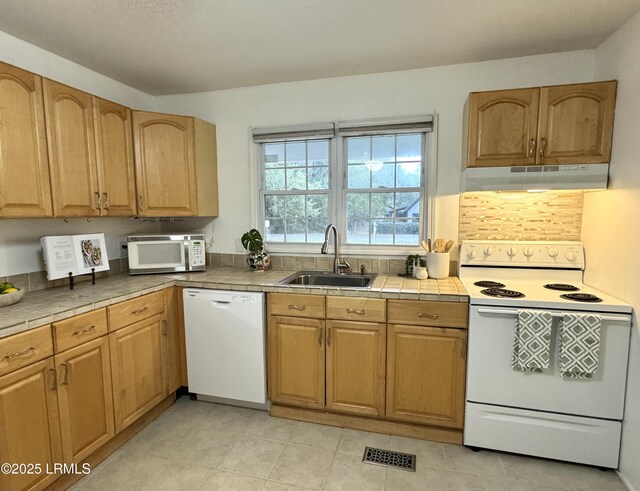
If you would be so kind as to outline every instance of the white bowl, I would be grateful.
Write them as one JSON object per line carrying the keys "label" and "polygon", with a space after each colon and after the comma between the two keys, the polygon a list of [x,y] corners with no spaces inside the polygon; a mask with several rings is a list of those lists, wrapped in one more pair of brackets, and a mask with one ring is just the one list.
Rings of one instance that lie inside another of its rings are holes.
{"label": "white bowl", "polygon": [[16,292],[8,293],[4,294],[0,294],[0,308],[3,307],[18,303],[23,299],[25,293],[25,289],[20,289]]}

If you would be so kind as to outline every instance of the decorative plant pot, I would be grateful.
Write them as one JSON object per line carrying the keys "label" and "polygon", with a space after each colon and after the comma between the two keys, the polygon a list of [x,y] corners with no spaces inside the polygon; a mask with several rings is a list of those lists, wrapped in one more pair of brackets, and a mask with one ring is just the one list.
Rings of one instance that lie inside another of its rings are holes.
{"label": "decorative plant pot", "polygon": [[249,267],[252,271],[264,271],[270,267],[271,263],[270,257],[267,251],[263,249],[262,251],[258,252],[249,252],[247,256],[247,263]]}

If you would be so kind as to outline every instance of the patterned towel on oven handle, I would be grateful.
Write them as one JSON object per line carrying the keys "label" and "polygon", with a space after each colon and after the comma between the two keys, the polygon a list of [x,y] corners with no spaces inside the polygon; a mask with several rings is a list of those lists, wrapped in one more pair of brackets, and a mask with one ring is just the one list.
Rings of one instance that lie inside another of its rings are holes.
{"label": "patterned towel on oven handle", "polygon": [[559,357],[561,374],[563,378],[591,379],[598,369],[601,326],[602,322],[600,316],[593,314],[582,314],[572,313],[563,315],[560,330],[560,336]]}
{"label": "patterned towel on oven handle", "polygon": [[512,356],[512,369],[528,372],[541,372],[549,368],[550,360],[551,331],[553,318],[552,313],[545,311],[520,309],[518,312],[515,328],[514,342]]}

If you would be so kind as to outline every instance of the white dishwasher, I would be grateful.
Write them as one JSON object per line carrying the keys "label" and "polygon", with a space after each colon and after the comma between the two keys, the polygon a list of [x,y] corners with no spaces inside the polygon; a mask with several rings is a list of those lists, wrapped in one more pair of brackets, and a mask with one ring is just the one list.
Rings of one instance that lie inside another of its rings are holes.
{"label": "white dishwasher", "polygon": [[183,292],[188,378],[189,391],[196,394],[198,399],[259,408],[266,408],[265,332],[265,322],[264,293],[255,293],[185,288]]}

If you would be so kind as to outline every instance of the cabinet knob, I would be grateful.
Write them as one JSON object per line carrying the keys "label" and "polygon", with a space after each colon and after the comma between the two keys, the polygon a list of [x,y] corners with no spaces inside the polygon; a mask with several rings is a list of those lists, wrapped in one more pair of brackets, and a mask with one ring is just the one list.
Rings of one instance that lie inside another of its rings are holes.
{"label": "cabinet knob", "polygon": [[439,319],[439,315],[437,314],[431,314],[420,312],[417,314],[419,318],[425,318],[435,320]]}

